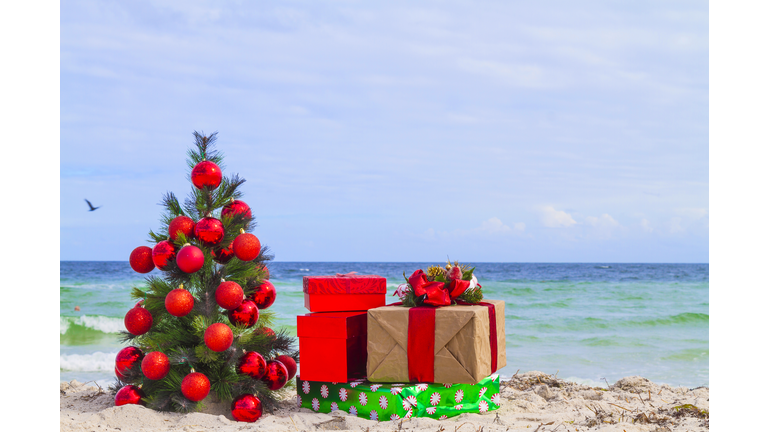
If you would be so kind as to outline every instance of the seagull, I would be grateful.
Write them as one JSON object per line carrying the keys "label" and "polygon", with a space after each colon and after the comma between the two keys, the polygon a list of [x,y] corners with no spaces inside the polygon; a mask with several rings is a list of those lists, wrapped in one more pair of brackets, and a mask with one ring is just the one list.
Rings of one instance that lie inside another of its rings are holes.
{"label": "seagull", "polygon": [[85,199],[85,200],[90,208],[89,212],[90,211],[93,211],[101,207],[102,206],[96,207],[94,207],[89,200]]}

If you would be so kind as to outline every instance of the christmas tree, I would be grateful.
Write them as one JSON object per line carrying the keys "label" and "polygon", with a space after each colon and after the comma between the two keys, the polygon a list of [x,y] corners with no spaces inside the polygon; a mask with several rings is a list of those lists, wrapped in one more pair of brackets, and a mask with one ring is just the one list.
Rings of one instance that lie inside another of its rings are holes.
{"label": "christmas tree", "polygon": [[222,401],[231,402],[233,415],[237,420],[254,421],[261,415],[262,405],[269,410],[276,403],[276,393],[295,376],[298,353],[294,348],[294,339],[282,331],[272,331],[274,313],[266,310],[275,301],[276,291],[270,281],[266,262],[273,258],[251,231],[256,225],[249,206],[239,199],[242,195],[239,188],[245,181],[236,174],[230,177],[222,176],[222,155],[213,149],[217,134],[206,135],[195,132],[195,147],[188,151],[189,178],[192,183],[191,192],[182,206],[173,192],[167,192],[160,203],[165,209],[159,230],[148,232],[153,247],[139,246],[130,255],[130,265],[138,273],[147,273],[158,267],[163,277],[147,276],[144,287],[132,289],[131,297],[140,301],[125,316],[126,331],[122,332],[123,341],[130,345],[119,352],[116,361],[116,404],[141,403],[156,410],[186,412],[199,410],[203,399],[211,392]]}

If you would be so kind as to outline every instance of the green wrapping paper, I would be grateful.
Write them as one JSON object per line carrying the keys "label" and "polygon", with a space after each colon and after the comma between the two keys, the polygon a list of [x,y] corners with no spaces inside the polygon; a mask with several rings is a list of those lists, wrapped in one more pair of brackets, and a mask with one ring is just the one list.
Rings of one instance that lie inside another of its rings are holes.
{"label": "green wrapping paper", "polygon": [[476,384],[407,384],[387,383],[375,384],[362,379],[348,383],[339,383],[312,381],[304,381],[297,377],[297,405],[317,412],[328,413],[338,410],[347,412],[358,417],[379,421],[396,420],[412,417],[428,417],[436,419],[444,419],[464,413],[484,413],[498,409],[501,402],[499,391],[499,374],[492,374]]}

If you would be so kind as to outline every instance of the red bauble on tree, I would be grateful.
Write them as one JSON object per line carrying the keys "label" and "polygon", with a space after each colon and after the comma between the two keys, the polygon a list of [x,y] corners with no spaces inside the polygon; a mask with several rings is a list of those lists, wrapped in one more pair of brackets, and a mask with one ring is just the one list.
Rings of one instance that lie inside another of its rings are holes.
{"label": "red bauble on tree", "polygon": [[155,351],[147,354],[142,361],[141,366],[142,373],[149,379],[154,380],[159,380],[165,377],[170,372],[170,363],[168,357],[161,352]]}
{"label": "red bauble on tree", "polygon": [[176,253],[175,247],[170,241],[165,240],[156,244],[152,251],[152,259],[154,264],[158,269],[162,270],[166,270],[169,266],[171,262],[175,257]]}
{"label": "red bauble on tree", "polygon": [[233,341],[233,334],[230,328],[226,324],[220,323],[214,323],[207,328],[204,334],[204,341],[207,347],[213,351],[220,352],[227,350],[231,345]]}
{"label": "red bauble on tree", "polygon": [[125,377],[124,374],[144,358],[144,353],[139,348],[132,346],[128,346],[119,351],[116,357],[115,364],[116,362],[116,372],[121,379]]}
{"label": "red bauble on tree", "polygon": [[224,236],[224,230],[223,225],[220,220],[212,217],[205,217],[200,219],[195,226],[194,233],[196,238],[206,247],[214,247],[220,243]]}
{"label": "red bauble on tree", "polygon": [[201,250],[197,247],[186,243],[177,254],[176,261],[179,268],[184,272],[189,274],[194,273],[201,269],[205,261],[205,256]]}
{"label": "red bauble on tree", "polygon": [[234,256],[233,243],[235,242],[230,242],[229,246],[225,248],[221,247],[215,249],[210,252],[214,260],[215,261],[220,264],[225,264],[229,262]]}
{"label": "red bauble on tree", "polygon": [[181,391],[184,396],[191,401],[196,402],[203,400],[208,394],[210,390],[210,381],[204,374],[197,372],[192,372],[183,378],[181,385]]}
{"label": "red bauble on tree", "polygon": [[131,252],[129,260],[130,265],[133,270],[139,273],[147,273],[153,270],[155,267],[152,257],[152,249],[146,246],[139,246]]}
{"label": "red bauble on tree", "polygon": [[223,207],[221,213],[223,217],[227,216],[229,217],[233,217],[238,214],[243,214],[247,218],[251,218],[252,214],[249,206],[245,202],[238,200],[232,199],[229,204]]}
{"label": "red bauble on tree", "polygon": [[196,188],[201,189],[204,187],[215,188],[219,186],[222,180],[222,173],[220,168],[214,163],[210,161],[203,161],[196,164],[191,173],[191,181]]}
{"label": "red bauble on tree", "polygon": [[247,233],[242,228],[239,235],[235,239],[233,243],[233,249],[236,257],[242,261],[250,261],[256,258],[259,254],[261,250],[261,245],[259,240],[254,234]]}
{"label": "red bauble on tree", "polygon": [[270,276],[270,272],[267,266],[262,263],[259,264],[257,264],[256,269],[264,273],[265,276],[264,277],[265,280],[269,280]]}
{"label": "red bauble on tree", "polygon": [[223,308],[229,310],[233,310],[240,306],[244,299],[243,291],[240,285],[232,281],[225,281],[218,286],[215,293],[215,298],[218,305]]}
{"label": "red bauble on tree", "polygon": [[254,292],[248,298],[252,300],[261,311],[269,307],[275,302],[276,296],[276,290],[274,286],[271,282],[267,280],[262,283],[254,288]]}
{"label": "red bauble on tree", "polygon": [[297,364],[295,360],[291,357],[287,355],[281,355],[277,357],[276,356],[276,360],[281,362],[286,368],[288,372],[288,380],[292,379],[295,375],[297,371]]}
{"label": "red bauble on tree", "polygon": [[176,317],[182,317],[187,315],[194,307],[194,298],[190,292],[183,288],[183,284],[180,287],[171,291],[166,295],[165,302],[165,306],[168,313]]}
{"label": "red bauble on tree", "polygon": [[249,376],[254,379],[261,379],[266,373],[267,368],[266,366],[266,362],[262,355],[253,351],[244,353],[238,362],[237,369],[238,373]]}
{"label": "red bauble on tree", "polygon": [[245,299],[237,308],[230,311],[228,315],[230,322],[234,325],[243,325],[248,328],[252,327],[258,321],[259,315],[259,311],[256,305],[251,300]]}
{"label": "red bauble on tree", "polygon": [[234,419],[243,422],[254,422],[261,417],[263,410],[261,402],[256,396],[249,394],[243,394],[234,399],[231,405],[231,412]]}
{"label": "red bauble on tree", "polygon": [[151,328],[153,321],[151,313],[137,303],[137,305],[126,313],[124,320],[124,324],[127,330],[132,334],[137,336],[146,333]]}
{"label": "red bauble on tree", "polygon": [[128,404],[134,404],[145,405],[141,398],[145,397],[144,392],[138,387],[134,385],[126,385],[119,390],[115,396],[115,405],[120,406]]}
{"label": "red bauble on tree", "polygon": [[267,361],[267,371],[262,380],[270,390],[277,390],[283,387],[288,382],[288,372],[286,367],[280,361],[274,360]]}
{"label": "red bauble on tree", "polygon": [[194,230],[195,224],[194,220],[186,216],[178,216],[169,223],[168,233],[171,241],[176,241],[180,232],[183,233],[187,240],[192,240],[194,237]]}
{"label": "red bauble on tree", "polygon": [[254,333],[259,335],[263,335],[269,338],[275,338],[276,336],[275,331],[268,327],[260,327],[254,331]]}

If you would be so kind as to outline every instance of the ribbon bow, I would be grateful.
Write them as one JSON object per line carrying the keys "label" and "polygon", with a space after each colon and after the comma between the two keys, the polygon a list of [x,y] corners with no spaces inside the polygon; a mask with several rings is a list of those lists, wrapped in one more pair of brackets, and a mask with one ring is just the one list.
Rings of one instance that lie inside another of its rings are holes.
{"label": "ribbon bow", "polygon": [[448,283],[436,281],[429,281],[423,270],[419,269],[412,274],[408,281],[417,297],[426,296],[423,303],[434,306],[447,306],[451,304],[453,300],[457,298],[469,288],[471,282],[459,279],[455,279]]}

